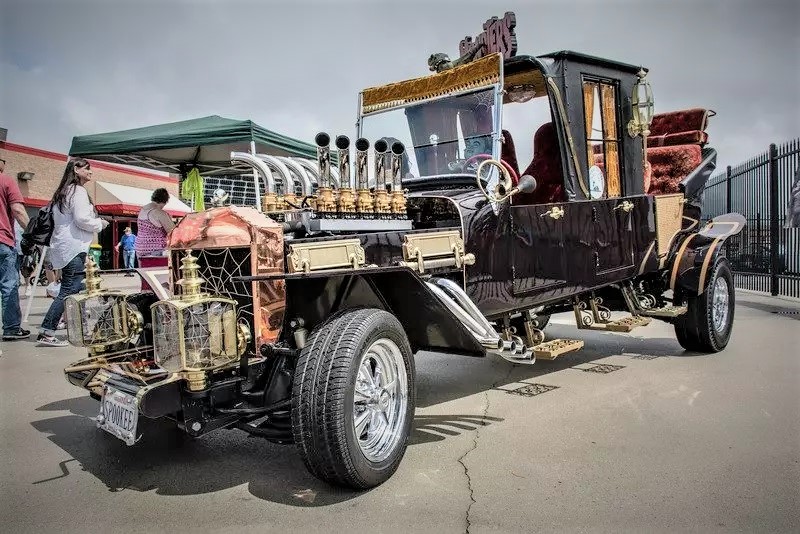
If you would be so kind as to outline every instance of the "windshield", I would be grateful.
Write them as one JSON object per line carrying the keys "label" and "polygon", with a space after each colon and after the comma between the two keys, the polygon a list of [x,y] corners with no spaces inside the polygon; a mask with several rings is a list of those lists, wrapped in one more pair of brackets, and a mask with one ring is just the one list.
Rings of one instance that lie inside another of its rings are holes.
{"label": "windshield", "polygon": [[[496,129],[496,120],[494,87],[479,91],[428,101],[405,107],[367,115],[361,118],[361,136],[373,143],[379,139],[385,139],[390,145],[399,140],[406,148],[403,169],[404,177],[421,177],[457,173],[473,173],[481,159],[473,156],[486,155],[497,157],[493,135]],[[369,158],[374,157],[370,150]]]}

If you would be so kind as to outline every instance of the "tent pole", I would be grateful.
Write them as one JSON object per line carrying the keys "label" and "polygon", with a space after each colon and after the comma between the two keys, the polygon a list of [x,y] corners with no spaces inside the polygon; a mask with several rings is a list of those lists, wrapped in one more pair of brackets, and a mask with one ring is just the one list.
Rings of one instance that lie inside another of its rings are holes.
{"label": "tent pole", "polygon": [[[260,190],[260,183],[259,172],[254,168],[254,183],[255,193],[256,209],[260,212],[262,212],[262,206]],[[250,151],[253,156],[257,155],[256,154],[256,149],[255,142],[251,139],[250,146]]]}

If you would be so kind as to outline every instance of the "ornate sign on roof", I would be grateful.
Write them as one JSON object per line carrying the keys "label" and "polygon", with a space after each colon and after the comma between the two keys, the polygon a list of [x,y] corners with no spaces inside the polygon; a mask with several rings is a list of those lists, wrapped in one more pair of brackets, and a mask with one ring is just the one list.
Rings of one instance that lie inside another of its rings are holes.
{"label": "ornate sign on roof", "polygon": [[506,12],[501,20],[494,16],[483,24],[483,31],[475,37],[467,36],[459,43],[459,54],[463,57],[469,55],[476,59],[495,53],[501,53],[504,58],[509,58],[515,55],[517,50],[517,42],[515,33],[516,17],[513,12]]}

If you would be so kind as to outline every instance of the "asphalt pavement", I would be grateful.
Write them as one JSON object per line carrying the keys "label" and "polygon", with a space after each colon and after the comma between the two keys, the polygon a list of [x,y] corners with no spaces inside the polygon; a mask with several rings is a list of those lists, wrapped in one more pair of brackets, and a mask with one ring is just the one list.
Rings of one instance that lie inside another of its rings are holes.
{"label": "asphalt pavement", "polygon": [[[659,322],[626,334],[577,331],[568,314],[556,316],[546,331],[548,336],[584,339],[584,350],[531,366],[514,365],[496,357],[476,358],[428,353],[417,353],[417,411],[410,445],[396,474],[382,486],[362,493],[333,488],[309,475],[292,446],[276,445],[234,429],[191,440],[166,423],[142,421],[143,438],[132,448],[94,426],[99,404],[64,379],[63,366],[83,356],[77,348],[37,347],[34,342],[3,343],[0,364],[0,439],[2,454],[0,522],[5,532],[439,532],[800,532],[800,303],[739,292],[732,341],[722,354],[702,355],[682,351],[670,326]],[[38,327],[49,300],[36,296],[29,325]],[[134,284],[133,279],[119,279],[109,284]]]}

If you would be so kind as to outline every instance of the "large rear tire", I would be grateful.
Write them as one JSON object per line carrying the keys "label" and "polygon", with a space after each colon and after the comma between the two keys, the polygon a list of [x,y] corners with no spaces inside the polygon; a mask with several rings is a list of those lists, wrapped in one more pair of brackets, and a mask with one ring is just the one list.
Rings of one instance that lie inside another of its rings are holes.
{"label": "large rear tire", "polygon": [[386,481],[397,469],[406,449],[415,410],[415,370],[410,345],[400,322],[392,314],[376,309],[353,309],[336,314],[315,329],[301,352],[294,374],[291,413],[294,441],[306,466],[312,474],[329,483],[359,489],[374,487]]}
{"label": "large rear tire", "polygon": [[678,341],[685,349],[698,352],[710,353],[719,352],[727,346],[731,333],[733,324],[735,307],[735,291],[732,274],[728,260],[720,257],[713,264],[707,288],[701,295],[687,298],[688,310],[686,314],[677,317],[675,323],[675,330]]}

